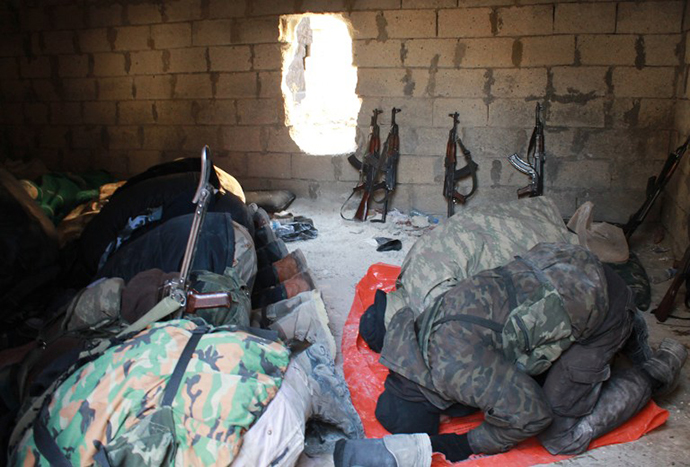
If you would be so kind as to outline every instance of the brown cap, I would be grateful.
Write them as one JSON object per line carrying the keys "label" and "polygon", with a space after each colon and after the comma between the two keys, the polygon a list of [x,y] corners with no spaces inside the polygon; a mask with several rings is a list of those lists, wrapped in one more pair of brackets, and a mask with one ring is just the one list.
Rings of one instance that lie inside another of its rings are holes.
{"label": "brown cap", "polygon": [[592,223],[594,204],[588,200],[578,208],[566,226],[577,234],[581,245],[593,252],[602,262],[615,263],[624,262],[628,260],[629,256],[628,244],[622,229],[613,225],[604,222],[598,223]]}

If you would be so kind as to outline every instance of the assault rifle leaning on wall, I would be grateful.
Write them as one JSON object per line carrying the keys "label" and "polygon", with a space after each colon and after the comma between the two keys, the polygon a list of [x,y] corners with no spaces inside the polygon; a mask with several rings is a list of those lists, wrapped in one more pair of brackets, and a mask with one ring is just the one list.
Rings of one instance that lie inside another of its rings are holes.
{"label": "assault rifle leaning on wall", "polygon": [[529,142],[527,153],[526,160],[521,159],[517,153],[515,153],[509,156],[509,161],[517,170],[530,177],[530,181],[528,185],[517,190],[518,198],[526,195],[529,197],[541,196],[543,193],[543,185],[544,173],[543,169],[545,161],[544,136],[543,122],[541,116],[542,108],[541,104],[537,103],[536,108],[536,117],[535,126]]}
{"label": "assault rifle leaning on wall", "polygon": [[[454,213],[454,204],[464,204],[475,193],[477,186],[477,178],[476,173],[478,166],[472,159],[471,153],[464,145],[458,135],[457,130],[459,113],[448,114],[453,120],[453,126],[449,133],[447,144],[445,160],[445,173],[443,190],[443,194],[447,201],[448,208],[447,215],[450,218]],[[459,193],[455,188],[457,181],[470,175],[472,179],[472,187],[469,193],[465,194]],[[456,169],[457,163],[457,147],[459,146],[468,164],[460,169]]]}

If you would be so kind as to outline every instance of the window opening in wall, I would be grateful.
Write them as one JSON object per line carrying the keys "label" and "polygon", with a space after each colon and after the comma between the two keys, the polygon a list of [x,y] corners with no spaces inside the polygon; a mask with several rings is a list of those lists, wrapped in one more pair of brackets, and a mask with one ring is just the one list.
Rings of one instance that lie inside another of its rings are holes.
{"label": "window opening in wall", "polygon": [[358,71],[352,64],[352,40],[348,25],[342,17],[335,15],[304,14],[283,16],[281,20],[281,40],[288,45],[283,52],[282,90],[285,104],[286,122],[292,138],[306,154],[331,155],[353,152],[356,148],[356,124],[361,101],[355,92]]}

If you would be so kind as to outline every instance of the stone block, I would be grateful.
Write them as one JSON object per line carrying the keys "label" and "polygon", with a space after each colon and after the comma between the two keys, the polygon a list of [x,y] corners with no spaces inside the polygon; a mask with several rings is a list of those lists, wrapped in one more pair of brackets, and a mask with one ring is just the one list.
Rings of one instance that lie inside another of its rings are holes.
{"label": "stone block", "polygon": [[24,53],[23,48],[23,36],[20,34],[2,34],[0,37],[0,56],[5,57],[14,57],[22,55]]}
{"label": "stone block", "polygon": [[121,125],[139,125],[156,123],[155,122],[153,111],[154,102],[149,100],[143,100],[139,101],[126,101],[118,102],[118,123]]}
{"label": "stone block", "polygon": [[[383,68],[402,67],[401,57],[404,53],[401,51],[402,41],[396,40],[388,40],[384,42],[368,40],[357,40],[353,42],[353,64],[358,67],[377,68]],[[427,61],[425,65],[430,64]]]}
{"label": "stone block", "polygon": [[299,154],[292,154],[291,159],[291,177],[294,181],[295,179],[304,180],[315,180],[332,182],[336,180],[332,157],[328,156],[309,155]]}
{"label": "stone block", "polygon": [[[396,98],[384,98],[376,106],[385,112],[379,116],[379,123],[384,126],[382,132],[390,126],[391,116],[391,110],[394,106],[402,111],[396,114],[396,121],[400,128],[401,145],[403,145],[403,139],[406,128],[415,127],[429,126],[432,121],[433,112],[433,108],[435,100],[430,98],[408,98],[404,99]],[[366,126],[370,121],[370,117],[361,123]],[[372,115],[370,110],[367,117]]]}
{"label": "stone block", "polygon": [[184,132],[185,136],[182,146],[182,150],[193,151],[200,151],[206,144],[211,148],[219,147],[219,128],[215,126],[208,126],[196,125],[194,126],[187,126],[182,128]]}
{"label": "stone block", "polygon": [[575,36],[564,35],[562,36],[555,36],[533,37],[521,38],[522,48],[522,58],[519,65],[525,67],[544,66],[569,65],[574,64],[575,56]]}
{"label": "stone block", "polygon": [[616,10],[617,4],[613,3],[560,3],[555,6],[554,33],[571,33],[575,34],[588,33],[616,33]]}
{"label": "stone block", "polygon": [[284,125],[281,124],[277,125],[265,126],[262,130],[262,138],[265,142],[267,151],[274,153],[284,152],[287,153],[296,153],[301,152],[300,148],[294,141],[290,135],[290,130]]}
{"label": "stone block", "polygon": [[457,0],[402,0],[402,9],[429,8],[452,8],[457,6]]}
{"label": "stone block", "polygon": [[162,6],[154,3],[143,3],[141,4],[131,4],[127,5],[127,17],[130,23],[134,25],[145,24],[157,24],[162,22],[162,15],[161,17]]}
{"label": "stone block", "polygon": [[376,39],[379,35],[379,30],[377,24],[378,13],[366,11],[353,11],[347,16],[352,26],[353,39],[355,40]]}
{"label": "stone block", "polygon": [[7,58],[0,58],[0,77],[5,80],[15,80],[19,78],[19,68],[17,59],[13,57]]}
{"label": "stone block", "polygon": [[[641,128],[670,129],[674,128],[674,107],[674,101],[670,99],[657,99],[615,98],[610,113],[611,114],[612,124],[614,128]],[[678,122],[681,126],[686,124]]]}
{"label": "stone block", "polygon": [[[183,145],[185,138],[185,134],[181,127],[177,126],[167,126],[156,125],[152,126],[147,126],[143,127],[143,132],[144,136],[143,141],[143,149],[169,150],[177,151]],[[138,135],[135,139],[139,139]]]}
{"label": "stone block", "polygon": [[82,107],[80,103],[76,102],[53,102],[51,105],[50,117],[51,115],[51,123],[56,124],[64,124],[75,125],[83,123],[82,112]]}
{"label": "stone block", "polygon": [[292,177],[291,168],[291,158],[289,155],[280,153],[276,154],[270,153],[256,153],[248,156],[248,177],[263,177],[271,179],[288,179]]}
{"label": "stone block", "polygon": [[665,131],[636,129],[587,130],[583,129],[573,142],[578,149],[579,157],[599,159],[607,158],[628,163],[645,160],[651,155],[659,154],[665,156],[668,150],[669,132]]}
{"label": "stone block", "polygon": [[[279,16],[270,16],[272,17],[250,18],[244,18],[236,22],[238,42],[242,44],[275,43],[279,41]],[[233,32],[233,40],[236,35]]]}
{"label": "stone block", "polygon": [[195,73],[206,72],[208,68],[207,65],[206,48],[198,47],[193,48],[173,49],[169,50],[169,65],[166,71],[173,73]]}
{"label": "stone block", "polygon": [[213,96],[212,86],[210,76],[205,73],[200,74],[188,74],[178,75],[174,89],[174,98],[192,99],[197,98],[209,98]]}
{"label": "stone block", "polygon": [[567,96],[566,98],[570,100],[574,100],[590,98],[594,96],[603,96],[607,93],[606,75],[609,68],[601,67],[552,67],[554,93],[560,96]]}
{"label": "stone block", "polygon": [[92,28],[115,26],[123,25],[123,7],[119,4],[106,2],[104,3],[98,2],[87,7],[87,24]]}
{"label": "stone block", "polygon": [[197,46],[214,45],[226,45],[231,43],[232,20],[201,20],[193,23],[192,30],[192,35],[193,45]]}
{"label": "stone block", "polygon": [[[23,115],[23,103],[19,102],[5,102],[3,106],[3,111],[0,115],[0,121],[4,124],[12,124],[19,125],[23,124],[24,120]],[[55,123],[61,123],[59,122],[52,122]]]}
{"label": "stone block", "polygon": [[[244,73],[221,73],[217,80],[215,98],[242,98],[255,97],[257,94],[257,78],[256,73],[250,72]],[[263,84],[262,89],[263,92]]]}
{"label": "stone block", "polygon": [[208,9],[210,18],[231,18],[244,16],[246,11],[246,3],[233,1],[221,0],[209,0],[209,5]]}
{"label": "stone block", "polygon": [[163,73],[164,69],[163,52],[158,50],[146,50],[148,51],[132,52],[130,55],[130,68],[129,73],[132,75],[154,75]]}
{"label": "stone block", "polygon": [[626,65],[631,66],[635,64],[636,58],[636,36],[630,35],[580,35],[578,38],[578,49],[580,56],[580,60],[583,65],[604,65],[608,66],[617,65]]}
{"label": "stone block", "polygon": [[[255,70],[281,70],[282,66],[282,46],[279,44],[258,44],[253,47],[252,68]],[[213,58],[212,60],[212,68],[213,66]]]}
{"label": "stone block", "polygon": [[165,3],[165,17],[168,22],[188,21],[201,19],[202,15],[202,5],[201,7],[202,0],[174,0]]}
{"label": "stone block", "polygon": [[[64,99],[63,94],[58,94],[55,83],[51,80],[47,79],[35,79],[31,80],[20,80],[0,81],[0,98],[6,101],[19,100],[23,100],[25,95],[28,93],[35,96],[38,101],[58,101]],[[90,93],[95,97],[95,84],[92,79],[89,85],[90,91],[87,88],[87,94]],[[60,83],[60,89],[62,93],[64,78]],[[5,95],[6,91],[13,95]],[[15,83],[20,86],[15,89]],[[5,89],[6,85],[10,89]]]}
{"label": "stone block", "polygon": [[240,46],[209,47],[209,54],[211,66],[211,71],[247,71],[251,69],[252,63],[252,52],[250,46],[244,45]]}
{"label": "stone block", "polygon": [[23,109],[24,122],[31,124],[43,124],[48,123],[49,106],[47,104],[35,102],[35,103],[28,102],[24,104]]}
{"label": "stone block", "polygon": [[247,161],[246,154],[241,152],[225,151],[214,151],[214,157],[213,161],[215,166],[220,168],[236,178],[246,176],[247,170]]}
{"label": "stone block", "polygon": [[[456,64],[456,53],[457,39],[412,39],[404,42],[402,52],[398,43],[398,57],[403,54],[405,66],[431,68],[435,61],[437,67],[445,68],[454,67]],[[387,44],[392,41],[380,42],[372,42],[372,44]]]}
{"label": "stone block", "polygon": [[670,67],[663,67],[653,68],[647,67],[641,70],[635,68],[621,67],[616,67],[613,72],[613,82],[615,95],[618,97],[640,97],[669,98],[673,96],[674,92],[672,85],[675,71]]}
{"label": "stone block", "polygon": [[117,119],[117,108],[115,102],[83,102],[83,112],[84,122],[87,124],[95,124],[112,125],[116,123]]}
{"label": "stone block", "polygon": [[39,132],[39,140],[41,148],[63,148],[67,146],[68,139],[69,127],[63,126],[47,125],[49,126],[41,126]]}
{"label": "stone block", "polygon": [[279,0],[253,0],[249,5],[250,7],[246,14],[253,16],[260,16],[280,14],[281,15],[294,13],[296,12],[295,7],[292,3]]}
{"label": "stone block", "polygon": [[456,45],[453,60],[453,66],[461,68],[480,68],[513,67],[513,48],[514,40],[507,38],[481,38],[479,39],[460,39]]}
{"label": "stone block", "polygon": [[105,52],[113,50],[108,39],[108,30],[104,28],[99,29],[93,29],[81,30],[77,32],[78,36],[80,51],[84,53],[99,52]]}
{"label": "stone block", "polygon": [[439,98],[434,100],[433,105],[433,118],[432,122],[434,127],[447,127],[449,131],[453,123],[453,119],[448,115],[457,111],[459,115],[458,119],[460,128],[469,127],[486,126],[488,119],[488,108],[483,99],[467,99],[445,98]]}
{"label": "stone block", "polygon": [[138,76],[134,78],[134,88],[135,90],[134,97],[138,99],[166,99],[172,97],[172,87],[174,77],[163,75],[154,75],[150,76]]}
{"label": "stone block", "polygon": [[127,74],[125,67],[125,56],[121,53],[97,53],[92,55],[94,63],[93,70],[93,75],[97,77],[110,76],[122,76]]}
{"label": "stone block", "polygon": [[670,35],[648,35],[644,36],[645,65],[650,66],[677,66],[680,61],[679,53],[683,37],[679,34],[674,34]]}
{"label": "stone block", "polygon": [[659,160],[656,154],[657,159],[651,158],[643,164],[632,164],[628,163],[612,164],[611,169],[611,187],[621,189],[637,187],[639,189],[646,187],[648,179],[652,173],[658,174],[664,164],[665,158]]}
{"label": "stone block", "polygon": [[508,99],[503,98],[497,99],[490,103],[489,108],[489,127],[502,127],[506,128],[519,127],[523,126],[525,122],[534,122],[534,102],[525,101],[524,99]]}
{"label": "stone block", "polygon": [[127,163],[127,168],[128,174],[138,174],[143,172],[153,166],[163,162],[161,151],[155,150],[131,150],[123,153],[123,157]]}
{"label": "stone block", "polygon": [[[447,209],[446,201],[442,194],[442,190],[440,186],[416,185],[407,185],[408,209],[416,209],[428,214],[436,215],[442,219]],[[462,206],[457,206],[455,211],[461,215]]]}
{"label": "stone block", "polygon": [[610,187],[611,182],[610,162],[603,160],[583,160],[571,161],[558,158],[553,158],[548,164],[549,175],[554,184],[571,188],[591,188],[606,189]]}
{"label": "stone block", "polygon": [[195,117],[196,123],[205,125],[214,124],[235,125],[237,122],[237,115],[236,102],[233,100],[217,100],[206,100],[194,101],[192,105],[192,113]]}
{"label": "stone block", "polygon": [[432,10],[388,10],[384,12],[384,17],[386,24],[385,29],[386,39],[391,38],[393,39],[398,38],[402,39],[415,38],[426,38],[435,37],[436,33],[436,12]]}
{"label": "stone block", "polygon": [[[97,90],[102,86],[104,86],[103,94],[107,96],[109,92],[107,88],[109,83],[107,81],[102,85],[94,80],[85,78],[66,78],[62,80],[62,98],[67,101],[75,101],[94,100],[97,96]],[[130,97],[131,95],[131,87],[130,89]]]}
{"label": "stone block", "polygon": [[494,69],[493,76],[494,81],[491,87],[491,92],[492,96],[501,98],[536,97],[540,97],[545,96],[547,85],[547,70],[543,68],[527,69],[521,69]]}
{"label": "stone block", "polygon": [[220,132],[221,139],[220,148],[231,151],[258,151],[262,150],[261,131],[261,127],[255,126],[222,126]]}
{"label": "stone block", "polygon": [[43,31],[43,41],[45,45],[45,52],[49,54],[71,54],[75,53],[74,43],[75,41],[75,31],[68,31],[63,30],[59,31]]}
{"label": "stone block", "polygon": [[680,33],[683,14],[683,1],[655,1],[653,2],[626,2],[618,5],[617,24],[617,33],[649,34],[662,33]]}
{"label": "stone block", "polygon": [[140,149],[142,146],[142,135],[147,136],[147,131],[159,131],[163,129],[153,126],[147,126],[142,133],[142,127],[134,126],[110,126],[102,128],[107,128],[108,144],[108,149]]}
{"label": "stone block", "polygon": [[492,37],[491,16],[492,9],[488,8],[456,8],[452,9],[443,9],[438,12],[438,37],[462,38],[473,37]]}
{"label": "stone block", "polygon": [[426,87],[428,77],[428,73],[424,70],[385,69],[365,68],[358,68],[358,79],[356,91],[358,95],[389,97],[419,96],[424,94]]}
{"label": "stone block", "polygon": [[[449,125],[441,127],[429,127],[411,128],[405,132],[405,140],[404,144],[405,150],[405,154],[421,156],[435,156],[442,157],[445,155],[446,145],[448,138],[448,133],[452,125],[449,118]],[[403,143],[401,139],[401,149]]]}
{"label": "stone block", "polygon": [[161,124],[175,125],[178,124],[189,124],[193,122],[192,113],[192,101],[186,100],[163,100],[155,102],[155,107],[156,123]]}
{"label": "stone block", "polygon": [[242,99],[237,101],[237,115],[238,123],[242,125],[256,125],[281,123],[283,120],[283,104],[281,100],[275,99]]}
{"label": "stone block", "polygon": [[557,126],[582,127],[604,127],[605,123],[604,98],[595,98],[582,103],[578,102],[568,103],[552,102],[550,107],[549,120],[550,124]]}
{"label": "stone block", "polygon": [[59,72],[59,76],[64,77],[86,77],[89,71],[88,55],[59,55],[58,58]]}
{"label": "stone block", "polygon": [[149,26],[130,26],[128,27],[120,27],[115,29],[117,34],[113,49],[124,51],[145,50],[149,49],[149,45],[151,37]]}
{"label": "stone block", "polygon": [[496,29],[498,35],[503,36],[516,36],[547,35],[552,34],[553,30],[554,5],[529,5],[527,6],[517,6],[506,8],[499,8]]}
{"label": "stone block", "polygon": [[[407,184],[436,184],[439,180],[439,176],[443,163],[441,158],[436,156],[401,156],[398,167],[398,179]],[[459,166],[464,163],[459,161]],[[439,193],[442,188],[439,185]]]}
{"label": "stone block", "polygon": [[282,72],[258,72],[258,82],[257,86],[259,91],[259,97],[264,98],[283,97],[281,88],[282,78]]}
{"label": "stone block", "polygon": [[38,78],[51,76],[51,65],[47,56],[40,56],[32,59],[21,57],[20,60],[20,66],[21,76],[25,78]]}
{"label": "stone block", "polygon": [[151,36],[154,43],[154,47],[158,49],[163,49],[187,47],[191,45],[192,41],[192,28],[190,23],[174,23],[172,24],[156,24],[151,26]]}
{"label": "stone block", "polygon": [[[467,149],[471,151],[474,160],[482,167],[486,166],[485,160],[491,160],[496,159],[507,160],[508,155],[518,152],[524,155],[524,149],[520,149],[526,147],[529,136],[528,131],[531,133],[531,129],[521,128],[506,131],[505,128],[493,127],[470,127],[462,129],[462,140]],[[526,126],[527,121],[523,120],[515,122],[515,126]],[[442,154],[445,154],[445,147]]]}
{"label": "stone block", "polygon": [[38,31],[50,28],[50,19],[45,8],[36,8],[28,7],[19,18],[19,24],[22,30],[27,31]]}
{"label": "stone block", "polygon": [[486,79],[485,70],[473,69],[465,69],[457,70],[439,69],[435,76],[435,82],[434,95],[441,97],[486,97],[485,87]]}
{"label": "stone block", "polygon": [[115,78],[102,78],[97,80],[97,89],[98,91],[97,96],[99,100],[125,100],[133,98],[133,82],[132,78],[124,77],[117,77]]}
{"label": "stone block", "polygon": [[53,23],[56,29],[68,29],[70,30],[81,29],[85,27],[85,11],[81,6],[75,5],[57,5],[53,7],[52,12]]}

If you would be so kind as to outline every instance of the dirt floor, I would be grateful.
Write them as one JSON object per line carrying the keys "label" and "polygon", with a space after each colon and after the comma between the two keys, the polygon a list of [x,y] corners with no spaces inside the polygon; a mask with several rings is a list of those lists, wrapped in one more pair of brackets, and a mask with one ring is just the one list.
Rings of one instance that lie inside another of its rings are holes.
{"label": "dirt floor", "polygon": [[[340,205],[336,202],[297,199],[287,210],[293,214],[311,218],[320,235],[314,239],[287,243],[289,250],[302,249],[328,309],[331,329],[338,345],[338,365],[342,365],[340,346],[343,325],[351,307],[356,283],[363,277],[370,265],[378,262],[400,265],[416,239],[434,227],[435,218],[422,215],[410,215],[390,212],[386,224],[368,222],[358,223],[343,220],[338,213]],[[635,466],[690,466],[690,411],[685,409],[690,403],[688,376],[683,373],[679,389],[656,402],[671,413],[665,425],[635,442],[597,449],[556,464],[566,466],[603,466],[612,467]],[[657,231],[652,224],[641,228],[632,239],[633,249],[640,257],[653,283],[652,309],[658,304],[670,283],[665,271],[673,266],[673,257],[665,242],[656,244],[651,241]],[[673,337],[690,346],[690,321],[671,318],[660,324],[648,310],[645,314],[650,330],[653,348],[665,337]],[[398,239],[403,243],[400,251],[376,252],[376,237]],[[298,465],[302,467],[333,466],[331,457],[309,459],[304,455]],[[685,292],[681,290],[675,314],[690,319],[690,313],[679,303]],[[456,215],[462,215],[462,208],[458,208]]]}

